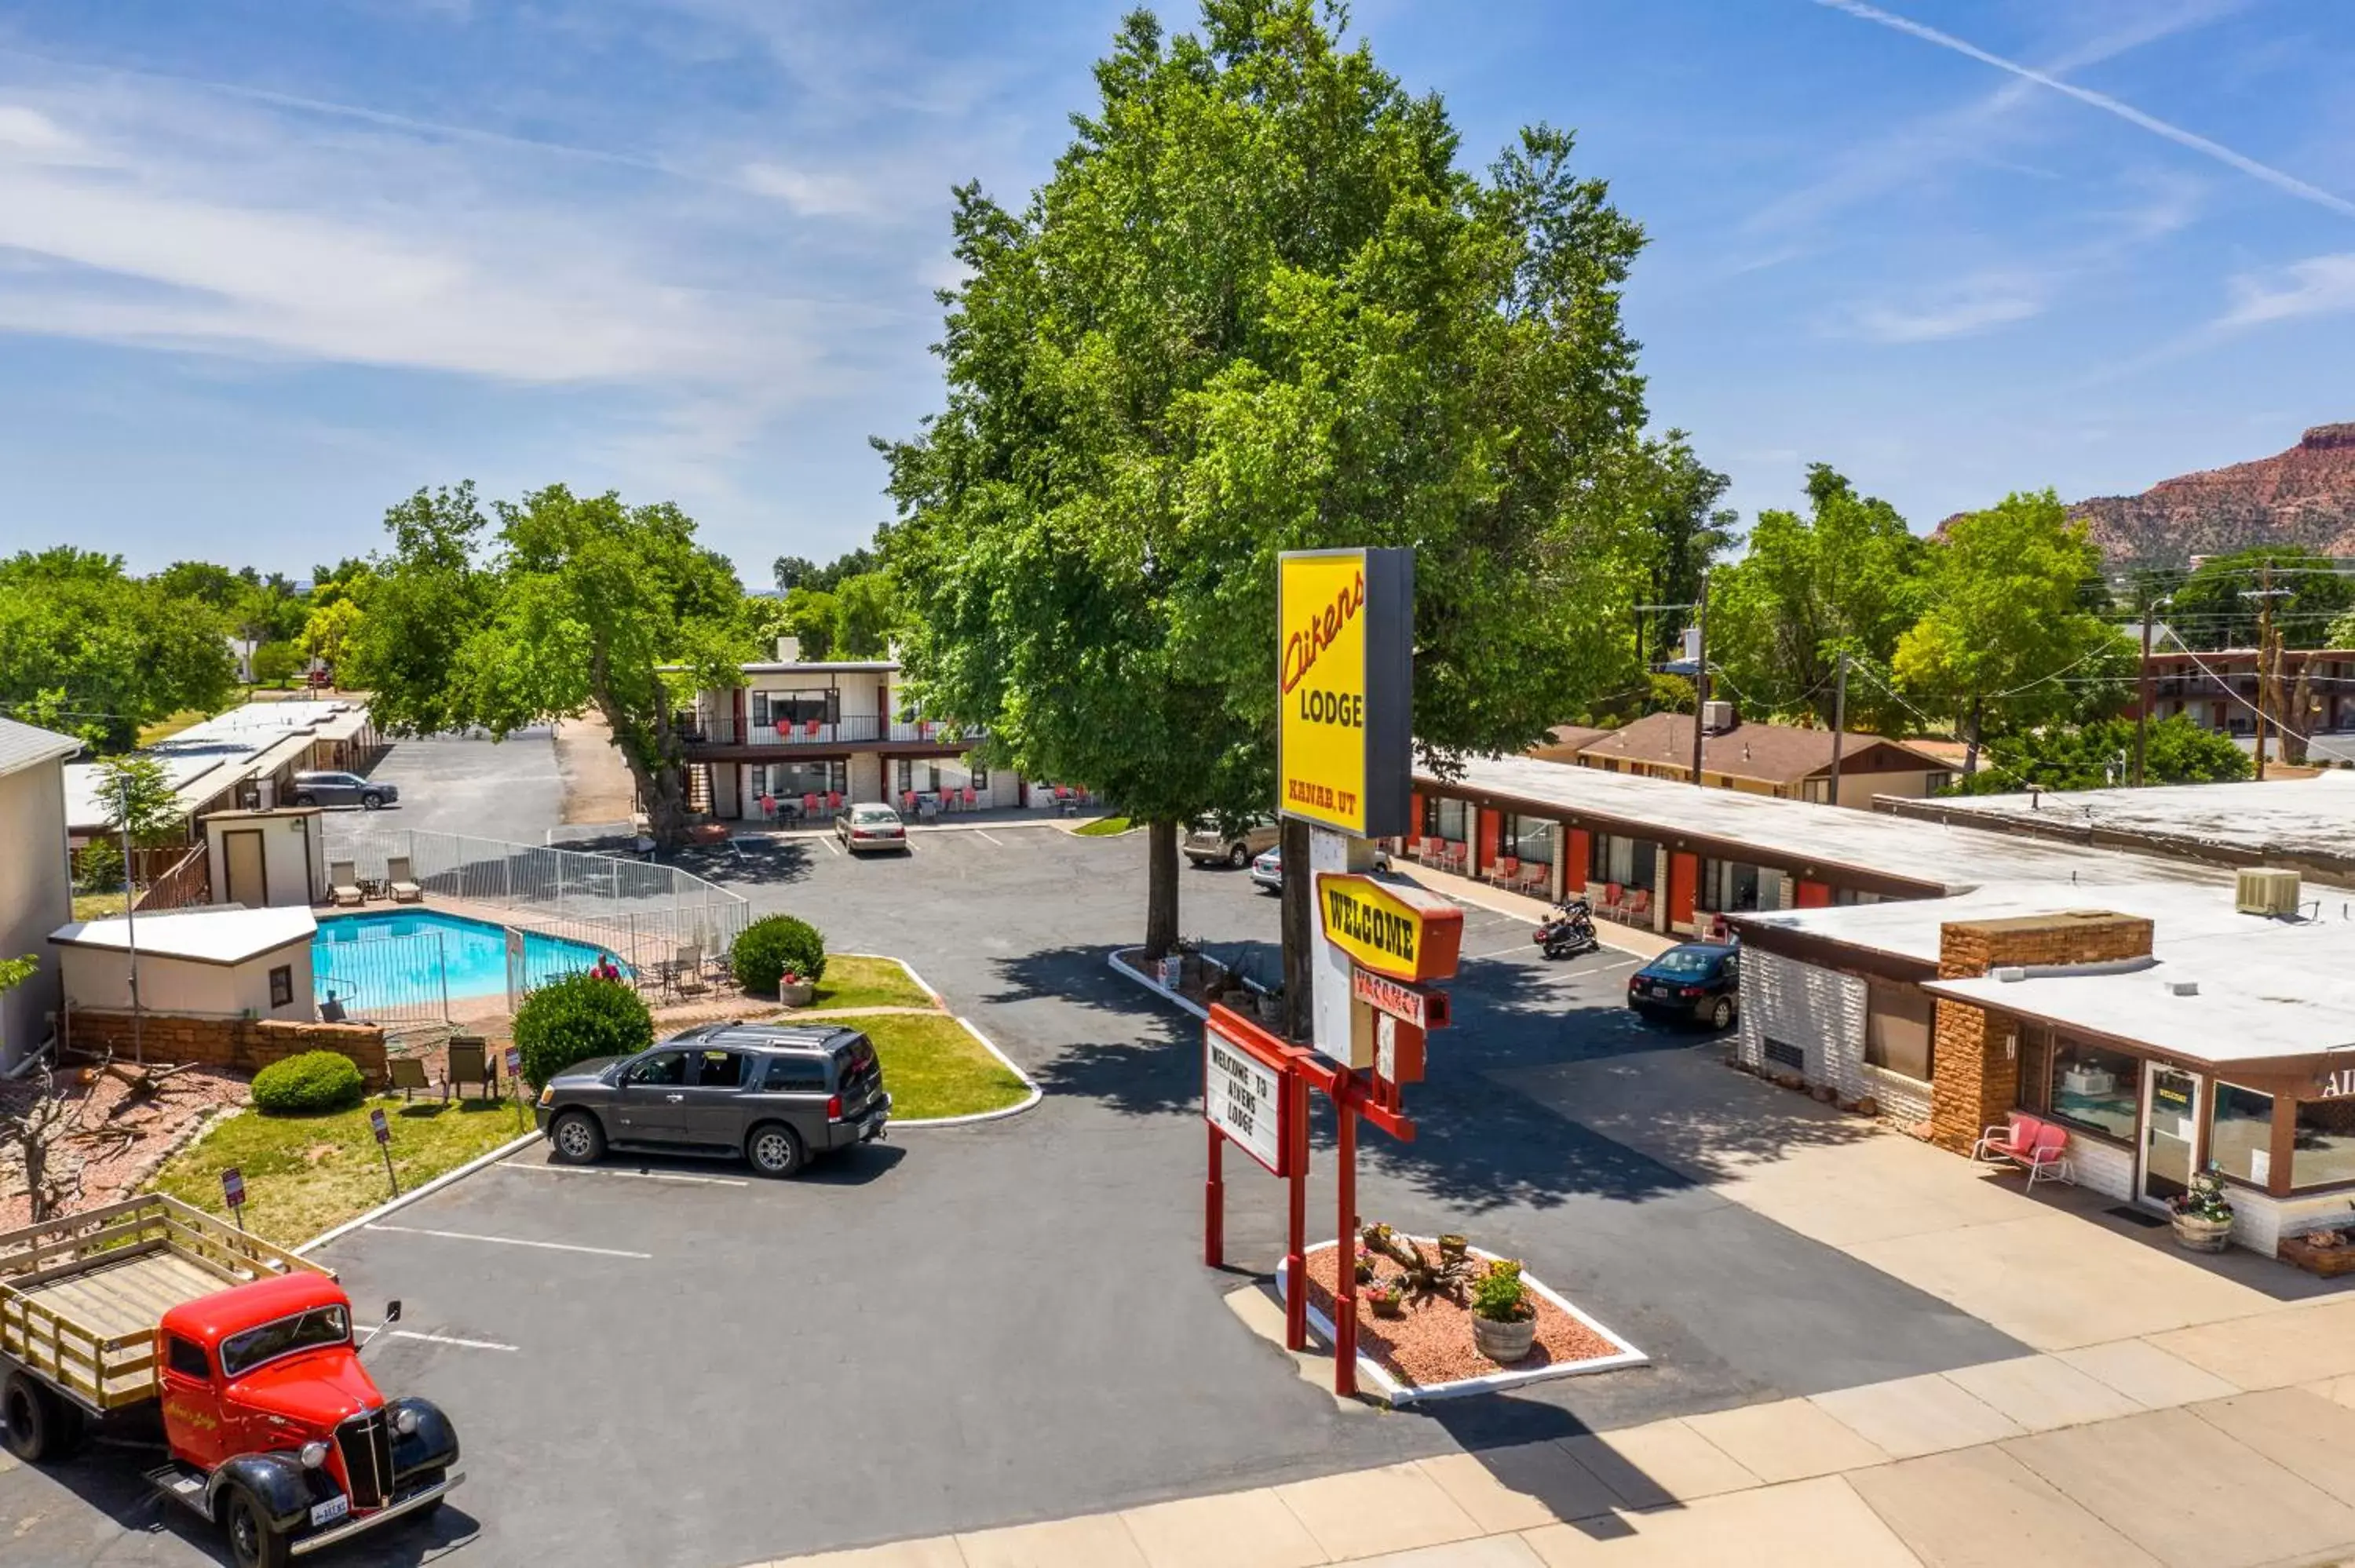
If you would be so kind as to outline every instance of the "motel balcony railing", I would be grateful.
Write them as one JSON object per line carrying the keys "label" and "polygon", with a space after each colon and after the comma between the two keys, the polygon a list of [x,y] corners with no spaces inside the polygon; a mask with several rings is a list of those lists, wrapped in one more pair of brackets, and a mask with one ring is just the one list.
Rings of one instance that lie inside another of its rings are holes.
{"label": "motel balcony railing", "polygon": [[787,719],[747,724],[741,739],[731,720],[707,724],[684,734],[688,745],[733,745],[817,747],[883,742],[925,742],[975,738],[983,732],[975,729],[961,730],[937,720],[894,721],[887,724],[875,715],[847,715],[836,721]]}

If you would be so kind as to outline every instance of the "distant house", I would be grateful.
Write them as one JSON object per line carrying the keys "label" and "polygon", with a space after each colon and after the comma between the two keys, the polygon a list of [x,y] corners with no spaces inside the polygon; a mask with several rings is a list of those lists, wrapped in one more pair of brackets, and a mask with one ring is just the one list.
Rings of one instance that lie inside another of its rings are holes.
{"label": "distant house", "polygon": [[[2203,727],[2238,736],[2254,734],[2258,715],[2258,653],[2253,649],[2231,649],[2209,652],[2153,652],[2142,672],[2150,694],[2152,718],[2163,719],[2180,715]],[[2282,651],[2278,680],[2283,699],[2304,709],[2287,715],[2292,728],[2307,735],[2355,729],[2355,649],[2294,649]],[[2139,686],[2126,714],[2134,716],[2142,694]],[[2277,726],[2286,715],[2275,712],[2269,716]]]}
{"label": "distant house", "polygon": [[[1713,704],[1702,740],[1701,781],[1709,787],[1819,802],[1832,800],[1833,732],[1738,719],[1729,705]],[[1539,758],[1657,779],[1688,782],[1691,779],[1695,719],[1688,714],[1653,714],[1590,739],[1568,726],[1531,753]],[[1838,804],[1869,810],[1875,795],[1918,797],[1933,794],[1951,781],[1955,771],[1946,759],[1902,742],[1850,732],[1840,742]]]}
{"label": "distant house", "polygon": [[[365,770],[381,750],[366,703],[336,699],[257,701],[187,727],[144,749],[162,764],[193,841],[201,837],[194,823],[218,810],[268,810],[291,799],[293,775],[299,770]],[[67,768],[68,828],[77,844],[105,830],[109,818],[103,776],[94,762]]]}
{"label": "distant house", "polygon": [[59,966],[44,942],[48,933],[71,916],[72,903],[63,777],[63,761],[81,749],[76,738],[0,717],[0,959],[38,956],[42,967],[31,980],[0,994],[0,1072],[7,1069],[49,1037],[48,1017],[59,1008]]}

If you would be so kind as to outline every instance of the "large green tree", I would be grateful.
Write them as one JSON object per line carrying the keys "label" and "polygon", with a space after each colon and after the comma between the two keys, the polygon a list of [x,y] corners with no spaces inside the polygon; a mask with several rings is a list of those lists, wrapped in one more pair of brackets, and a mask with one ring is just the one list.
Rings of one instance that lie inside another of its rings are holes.
{"label": "large green tree", "polygon": [[127,577],[120,558],[64,546],[0,560],[0,712],[78,736],[100,750],[122,750],[135,744],[140,727],[186,707],[211,708],[224,702],[235,686],[222,613],[198,599],[175,594],[158,581]]}
{"label": "large green tree", "polygon": [[1047,185],[1014,211],[967,185],[957,193],[954,243],[969,281],[944,294],[947,407],[914,439],[886,448],[901,518],[883,545],[910,616],[910,680],[932,715],[988,729],[991,754],[1028,775],[1090,785],[1151,826],[1146,949],[1164,952],[1177,937],[1177,832],[1188,818],[1265,811],[1273,798],[1275,554],[1288,548],[1362,544],[1417,549],[1416,734],[1435,766],[1472,750],[1524,747],[1634,663],[1624,629],[1646,546],[1634,469],[1644,408],[1618,293],[1642,237],[1595,180],[1573,174],[1568,133],[1530,129],[1478,179],[1457,167],[1458,139],[1437,97],[1412,97],[1311,0],[1208,0],[1198,36],[1167,37],[1151,15],[1132,14],[1095,73],[1099,95]]}
{"label": "large green tree", "polygon": [[685,839],[684,747],[672,715],[697,690],[735,685],[748,646],[741,588],[728,560],[696,543],[694,522],[671,503],[627,506],[614,493],[579,498],[559,484],[495,506],[499,526],[492,535],[468,485],[420,493],[387,514],[395,547],[373,563],[353,655],[380,725],[407,735],[479,726],[499,739],[519,728],[597,710],[632,775],[656,842],[673,847]]}
{"label": "large green tree", "polygon": [[1871,676],[1885,678],[1900,639],[1918,618],[1923,602],[1924,545],[1889,503],[1862,494],[1828,464],[1815,463],[1807,471],[1808,514],[1770,508],[1757,514],[1743,558],[1712,574],[1709,631],[1710,662],[1725,673],[1721,694],[1741,701],[1755,716],[1793,715],[1828,726],[1834,715],[1838,654],[1866,666],[1866,676],[1848,684],[1846,723],[1850,728],[1901,735],[1912,726],[1903,708]]}
{"label": "large green tree", "polygon": [[1924,577],[1926,604],[1920,620],[1900,639],[1892,663],[1899,684],[1932,712],[1951,717],[1966,747],[1964,775],[1975,774],[1985,738],[2074,717],[2125,695],[2138,661],[2138,652],[2120,630],[2083,606],[2083,585],[2099,575],[2100,553],[2081,523],[2072,522],[2053,491],[2013,494],[1993,508],[1958,517],[1930,547]]}
{"label": "large green tree", "polygon": [[[1717,504],[1731,482],[1726,475],[1705,467],[1691,451],[1685,432],[1672,429],[1663,440],[1647,444],[1636,469],[1636,482],[1632,487],[1645,526],[1645,604],[1661,606],[1690,606],[1698,599],[1705,573],[1735,539],[1738,514]],[[1674,652],[1682,628],[1690,622],[1689,610],[1639,611],[1645,630],[1641,652],[1646,662],[1656,662]]]}
{"label": "large green tree", "polygon": [[2298,546],[2260,546],[2206,558],[2177,586],[2159,618],[2194,650],[2256,647],[2262,609],[2269,593],[2274,630],[2286,649],[2319,647],[2330,642],[2332,622],[2355,606],[2355,577],[2338,571],[2329,556]]}
{"label": "large green tree", "polygon": [[[2057,725],[2008,737],[1993,757],[1998,766],[1957,779],[1946,793],[1981,794],[2016,791],[2031,785],[2049,789],[2078,789],[2126,784],[2131,778],[2137,726],[2129,719],[2109,718],[2081,726]],[[2253,758],[2229,735],[2205,728],[2179,714],[2148,726],[2146,781],[2152,784],[2205,783],[2245,779],[2254,773]]]}

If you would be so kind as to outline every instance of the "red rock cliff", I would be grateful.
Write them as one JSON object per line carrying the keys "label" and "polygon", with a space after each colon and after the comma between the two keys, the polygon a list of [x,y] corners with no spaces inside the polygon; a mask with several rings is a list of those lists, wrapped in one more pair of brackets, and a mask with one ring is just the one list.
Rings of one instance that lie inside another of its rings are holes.
{"label": "red rock cliff", "polygon": [[2084,519],[2110,564],[2185,565],[2195,555],[2213,555],[2260,544],[2302,545],[2332,554],[2355,555],[2355,423],[2333,423],[2307,429],[2297,446],[2275,456],[2162,481],[2140,495],[2089,499],[2071,507],[2072,515]]}

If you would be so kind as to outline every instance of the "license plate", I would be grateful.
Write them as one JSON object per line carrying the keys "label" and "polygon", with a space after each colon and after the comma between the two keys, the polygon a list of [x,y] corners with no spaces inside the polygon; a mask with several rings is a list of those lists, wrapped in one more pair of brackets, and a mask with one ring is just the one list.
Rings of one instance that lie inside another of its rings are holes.
{"label": "license plate", "polygon": [[314,1526],[324,1525],[346,1517],[349,1511],[348,1497],[339,1495],[314,1505],[310,1511],[310,1521]]}

